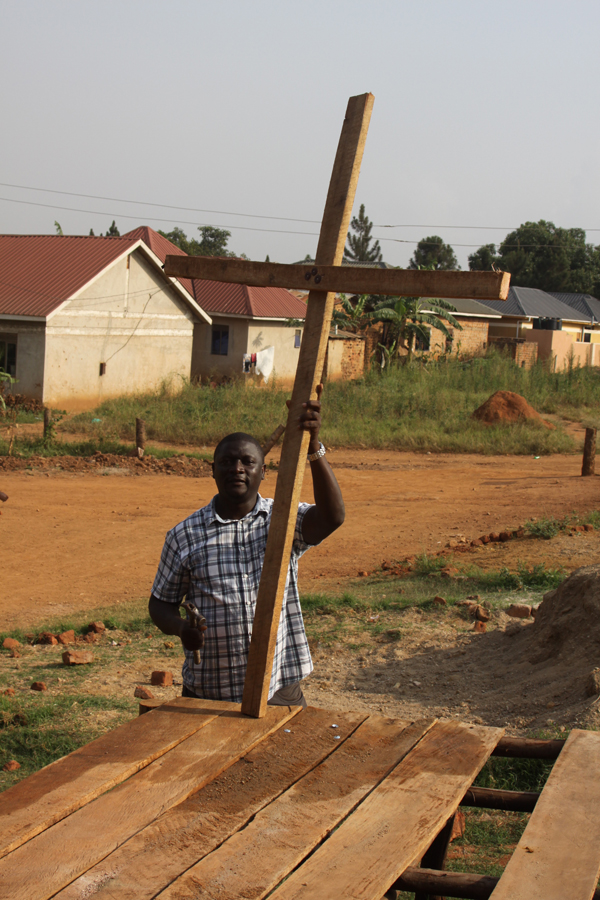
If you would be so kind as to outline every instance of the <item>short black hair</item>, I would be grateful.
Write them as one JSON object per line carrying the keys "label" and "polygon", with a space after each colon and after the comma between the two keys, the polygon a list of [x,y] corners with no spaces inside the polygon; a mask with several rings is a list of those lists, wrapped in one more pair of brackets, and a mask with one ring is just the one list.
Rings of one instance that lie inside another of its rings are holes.
{"label": "short black hair", "polygon": [[217,459],[217,454],[228,444],[243,441],[249,442],[255,446],[263,463],[264,463],[264,454],[261,445],[256,438],[246,433],[236,432],[225,436],[217,445],[215,449],[213,459]]}

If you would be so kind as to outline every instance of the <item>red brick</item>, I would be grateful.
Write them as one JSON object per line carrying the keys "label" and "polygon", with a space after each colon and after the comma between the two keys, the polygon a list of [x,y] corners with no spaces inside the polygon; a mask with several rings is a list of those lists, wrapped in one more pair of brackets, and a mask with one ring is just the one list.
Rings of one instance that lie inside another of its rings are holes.
{"label": "red brick", "polygon": [[11,760],[2,766],[2,770],[7,772],[19,770],[22,766],[15,760]]}
{"label": "red brick", "polygon": [[583,526],[585,531],[588,532],[592,532],[594,531],[594,527],[592,524],[588,523]]}
{"label": "red brick", "polygon": [[48,632],[44,632],[39,635],[39,643],[46,644],[54,645],[58,644],[57,637],[53,634]]}
{"label": "red brick", "polygon": [[2,645],[4,649],[11,650],[16,650],[20,647],[20,643],[16,640],[12,638],[5,638]]}
{"label": "red brick", "polygon": [[531,617],[531,606],[526,604],[511,604],[506,610],[507,615],[517,618],[527,618]]}
{"label": "red brick", "polygon": [[482,621],[477,620],[474,622],[473,631],[475,633],[485,633],[487,629],[486,623]]}
{"label": "red brick", "polygon": [[1,693],[5,696],[14,696],[15,692],[14,688],[9,687],[2,692]]}
{"label": "red brick", "polygon": [[510,532],[501,532],[499,536],[499,540],[502,542],[506,542],[510,540],[512,536]]}
{"label": "red brick", "polygon": [[441,606],[445,606],[448,604],[447,603],[446,599],[441,596],[437,595],[433,598],[434,605],[435,604]]}
{"label": "red brick", "polygon": [[97,621],[98,622],[93,622],[88,625],[88,631],[97,633],[98,634],[102,634],[105,632],[106,628],[103,622]]}
{"label": "red brick", "polygon": [[92,652],[86,651],[67,650],[62,655],[62,660],[65,665],[83,665],[92,663],[94,658]]}
{"label": "red brick", "polygon": [[145,700],[154,699],[154,696],[150,690],[142,686],[138,685],[135,689],[134,693],[134,697]]}
{"label": "red brick", "polygon": [[58,643],[65,645],[75,642],[75,635],[74,630],[68,630],[58,635]]}
{"label": "red brick", "polygon": [[173,683],[173,674],[169,671],[153,671],[151,675],[151,684],[159,686],[171,686]]}
{"label": "red brick", "polygon": [[35,682],[31,684],[30,689],[34,691],[42,692],[47,690],[47,685],[43,682]]}

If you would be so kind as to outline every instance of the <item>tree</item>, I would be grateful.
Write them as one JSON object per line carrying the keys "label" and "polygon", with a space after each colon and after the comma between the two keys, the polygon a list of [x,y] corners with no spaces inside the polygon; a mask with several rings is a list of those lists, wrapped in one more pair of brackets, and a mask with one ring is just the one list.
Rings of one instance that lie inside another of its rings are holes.
{"label": "tree", "polygon": [[434,235],[425,238],[419,241],[412,257],[409,263],[409,268],[414,269],[455,270],[460,268],[452,247],[444,242],[441,237]]}
{"label": "tree", "polygon": [[107,237],[120,237],[120,232],[116,225],[115,221],[114,219],[110,227],[107,231],[105,235]]}
{"label": "tree", "polygon": [[55,230],[57,235],[63,236],[63,231],[61,226],[59,222],[55,220],[54,222]]}
{"label": "tree", "polygon": [[351,228],[355,233],[348,232],[348,244],[344,251],[344,258],[351,261],[378,262],[382,261],[382,255],[379,242],[375,241],[374,245],[370,247],[371,242],[373,239],[371,235],[373,224],[365,214],[365,205],[361,204],[358,217],[353,217],[351,223]]}
{"label": "tree", "polygon": [[90,228],[89,236],[95,236],[93,228]]}
{"label": "tree", "polygon": [[202,239],[188,238],[181,228],[176,227],[170,232],[158,231],[161,235],[165,237],[189,255],[196,256],[219,256],[232,257],[237,255],[227,249],[227,244],[231,235],[229,231],[211,226],[200,226],[198,229]]}
{"label": "tree", "polygon": [[227,244],[231,235],[230,231],[211,226],[202,226],[198,228],[201,238],[198,251],[195,255],[206,256],[233,256],[234,254],[227,250]]}
{"label": "tree", "polygon": [[332,324],[343,329],[357,334],[365,330],[373,322],[373,314],[368,308],[368,303],[369,299],[368,295],[356,296],[354,306],[343,293],[339,295],[341,307],[335,307],[332,317]]}
{"label": "tree", "polygon": [[509,234],[499,246],[498,254],[492,261],[485,251],[487,246],[491,249],[495,245],[485,245],[469,257],[470,269],[484,268],[486,263],[493,261],[496,266],[511,273],[511,283],[516,286],[537,288],[545,291],[597,293],[600,289],[600,248],[586,242],[585,230],[577,228],[563,229],[548,221],[542,220],[536,222],[526,222]]}
{"label": "tree", "polygon": [[491,271],[495,267],[499,267],[499,258],[497,254],[495,244],[485,244],[476,251],[468,256],[469,267],[471,271]]}
{"label": "tree", "polygon": [[462,326],[451,314],[456,308],[445,300],[417,297],[406,297],[394,298],[390,297],[381,302],[372,313],[372,320],[389,324],[384,345],[392,344],[397,352],[401,346],[407,351],[409,362],[412,357],[415,339],[420,338],[427,343],[430,335],[428,327],[438,330],[447,338],[453,337],[445,323],[458,330],[462,330]]}

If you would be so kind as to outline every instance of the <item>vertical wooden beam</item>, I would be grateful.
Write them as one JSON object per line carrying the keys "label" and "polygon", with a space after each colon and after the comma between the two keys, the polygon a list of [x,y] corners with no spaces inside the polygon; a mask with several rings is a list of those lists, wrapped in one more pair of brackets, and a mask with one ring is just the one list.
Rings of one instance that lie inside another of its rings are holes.
{"label": "vertical wooden beam", "polygon": [[136,417],[135,423],[136,435],[136,448],[137,456],[140,460],[143,458],[146,444],[146,433],[145,420]]}
{"label": "vertical wooden beam", "polygon": [[[273,510],[258,595],[241,709],[243,714],[255,717],[265,716],[277,633],[285,587],[309,440],[308,433],[300,431],[297,425],[303,402],[316,397],[316,387],[321,376],[329,332],[335,294],[311,289],[309,295],[302,343],[283,443]],[[335,159],[323,216],[315,262],[319,265],[341,265],[374,98],[370,93],[350,98]]]}
{"label": "vertical wooden beam", "polygon": [[591,476],[595,475],[595,461],[597,428],[586,427],[581,476]]}

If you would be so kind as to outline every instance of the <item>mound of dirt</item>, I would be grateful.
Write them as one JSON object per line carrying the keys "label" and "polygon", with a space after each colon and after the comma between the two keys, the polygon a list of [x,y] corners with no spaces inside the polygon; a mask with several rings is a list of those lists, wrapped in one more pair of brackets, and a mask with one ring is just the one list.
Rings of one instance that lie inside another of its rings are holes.
{"label": "mound of dirt", "polygon": [[96,452],[91,457],[80,457],[63,455],[54,457],[0,457],[0,471],[27,471],[47,474],[60,472],[106,474],[140,475],[145,474],[169,474],[193,477],[207,477],[211,471],[210,462],[180,455],[165,459],[147,456],[140,460],[136,457]]}
{"label": "mound of dirt", "polygon": [[496,392],[477,409],[472,413],[472,417],[485,424],[509,424],[527,421],[532,421],[554,430],[554,425],[545,421],[523,397],[513,392],[500,390]]}
{"label": "mound of dirt", "polygon": [[578,568],[556,589],[545,594],[537,613],[533,627],[527,630],[530,641],[530,661],[535,663],[553,660],[570,662],[574,669],[582,662],[600,661],[600,566],[595,565]]}

